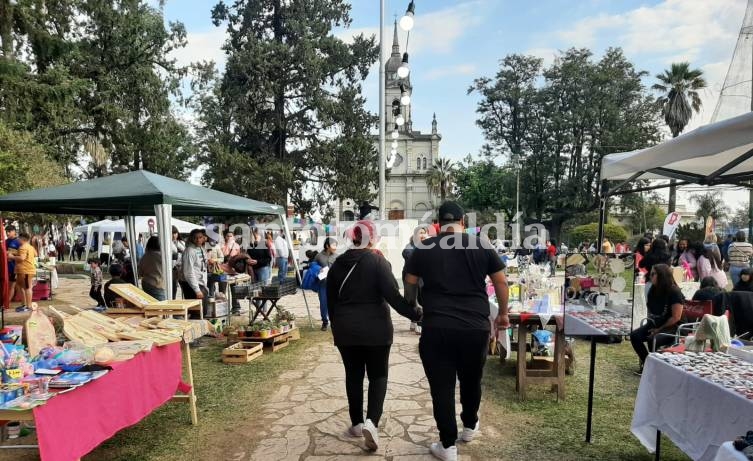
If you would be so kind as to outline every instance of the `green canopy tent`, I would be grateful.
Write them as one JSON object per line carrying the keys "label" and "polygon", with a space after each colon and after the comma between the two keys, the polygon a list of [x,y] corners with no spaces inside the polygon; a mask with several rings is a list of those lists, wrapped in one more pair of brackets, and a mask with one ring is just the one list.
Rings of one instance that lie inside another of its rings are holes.
{"label": "green canopy tent", "polygon": [[[292,242],[283,207],[233,195],[202,187],[141,170],[54,187],[14,193],[0,197],[0,210],[55,214],[112,215],[124,216],[129,240],[135,243],[135,216],[156,216],[161,248],[169,248],[171,243],[170,216],[196,216],[201,215],[224,216],[273,215],[279,217],[288,242]],[[168,299],[172,293],[172,261],[170,252],[162,252],[165,288]],[[300,273],[294,257],[297,278]],[[309,307],[304,293],[304,300],[309,313]]]}

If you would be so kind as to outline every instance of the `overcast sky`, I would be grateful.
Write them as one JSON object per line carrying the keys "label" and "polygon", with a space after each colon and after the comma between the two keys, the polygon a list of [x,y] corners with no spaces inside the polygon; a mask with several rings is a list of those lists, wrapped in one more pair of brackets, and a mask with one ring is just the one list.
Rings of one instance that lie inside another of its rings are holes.
{"label": "overcast sky", "polygon": [[[412,107],[414,129],[430,132],[432,114],[437,113],[438,128],[443,137],[440,147],[440,155],[456,159],[477,153],[484,141],[481,131],[475,125],[478,96],[465,94],[474,77],[495,75],[500,58],[513,53],[533,54],[550,63],[559,51],[574,47],[589,47],[599,58],[607,47],[621,47],[639,70],[648,70],[647,87],[654,83],[654,75],[661,72],[673,62],[686,60],[704,71],[709,88],[703,92],[703,109],[691,122],[686,131],[706,123],[710,119],[732,55],[748,0],[665,0],[661,1],[599,0],[540,0],[535,2],[514,0],[417,0],[415,22],[409,44],[411,78],[414,88]],[[214,59],[221,67],[225,59],[220,47],[225,39],[224,28],[212,26],[210,12],[216,0],[191,0],[189,9],[186,1],[168,0],[165,9],[166,20],[181,20],[188,29],[188,47],[178,52],[177,57],[185,63],[202,59]],[[379,2],[375,0],[352,0],[352,29],[336,33],[345,38],[355,33],[377,34],[379,25]],[[386,2],[387,53],[391,44],[393,17],[403,15],[409,0]],[[378,111],[378,74],[375,65],[363,88],[370,111]],[[733,208],[748,197],[747,191],[725,191],[726,202]],[[401,51],[405,49],[406,35],[400,34]]]}

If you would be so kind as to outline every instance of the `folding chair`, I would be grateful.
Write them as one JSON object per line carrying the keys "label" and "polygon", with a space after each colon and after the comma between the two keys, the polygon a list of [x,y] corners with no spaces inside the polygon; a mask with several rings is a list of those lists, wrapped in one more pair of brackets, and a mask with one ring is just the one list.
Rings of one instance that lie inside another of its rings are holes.
{"label": "folding chair", "polygon": [[713,304],[711,300],[701,301],[686,300],[683,305],[683,310],[681,320],[674,333],[661,332],[656,334],[653,339],[653,345],[652,350],[656,351],[657,336],[669,336],[675,338],[673,346],[679,344],[682,337],[692,334],[697,330],[704,315],[713,315]]}

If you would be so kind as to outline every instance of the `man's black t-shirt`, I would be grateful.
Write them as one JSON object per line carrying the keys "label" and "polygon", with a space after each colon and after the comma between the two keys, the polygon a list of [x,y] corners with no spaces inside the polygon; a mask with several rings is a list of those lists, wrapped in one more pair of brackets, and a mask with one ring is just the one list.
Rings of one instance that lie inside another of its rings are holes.
{"label": "man's black t-shirt", "polygon": [[671,306],[675,304],[682,304],[685,300],[680,288],[674,287],[667,293],[663,295],[652,288],[649,291],[646,302],[648,317],[653,320],[656,326],[660,326],[668,320],[671,316]]}
{"label": "man's black t-shirt", "polygon": [[486,276],[504,269],[503,263],[487,241],[461,233],[443,233],[425,240],[413,252],[405,267],[405,272],[419,277],[423,280],[422,297],[424,317],[423,324],[424,328],[472,329],[489,331],[490,327],[489,317],[490,312],[485,280]]}

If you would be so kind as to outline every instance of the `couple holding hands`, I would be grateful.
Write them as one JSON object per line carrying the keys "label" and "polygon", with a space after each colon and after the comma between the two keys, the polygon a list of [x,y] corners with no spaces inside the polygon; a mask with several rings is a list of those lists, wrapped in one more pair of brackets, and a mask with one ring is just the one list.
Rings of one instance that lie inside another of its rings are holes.
{"label": "couple holding hands", "polygon": [[[390,351],[394,335],[389,306],[412,321],[423,320],[423,329],[419,344],[419,352],[430,387],[434,416],[439,432],[440,441],[431,444],[430,452],[440,460],[457,460],[456,440],[471,441],[480,431],[478,415],[481,398],[481,381],[490,338],[489,304],[486,292],[486,276],[491,278],[500,306],[496,324],[500,329],[510,327],[507,312],[508,291],[502,263],[488,242],[464,232],[464,212],[456,202],[445,202],[439,209],[440,234],[423,241],[412,254],[405,267],[405,296],[401,295],[389,263],[374,246],[379,241],[374,221],[360,221],[351,229],[349,237],[355,245],[336,260],[328,274],[327,293],[332,333],[345,367],[347,397],[352,426],[348,430],[350,435],[364,438],[367,448],[377,451],[379,444],[378,427],[386,394]],[[460,382],[463,430],[459,435],[455,416],[455,380]],[[365,373],[369,378],[368,401],[365,421],[363,413],[363,382]],[[416,304],[419,279],[422,283],[422,307]]]}

